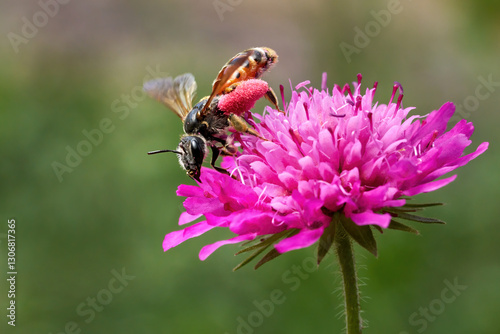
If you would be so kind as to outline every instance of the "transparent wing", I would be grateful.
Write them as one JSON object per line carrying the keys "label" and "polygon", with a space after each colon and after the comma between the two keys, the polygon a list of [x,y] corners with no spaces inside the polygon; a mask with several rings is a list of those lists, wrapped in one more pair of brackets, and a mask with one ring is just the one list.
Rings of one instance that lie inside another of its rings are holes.
{"label": "transparent wing", "polygon": [[208,99],[203,108],[199,113],[203,117],[205,113],[213,98],[221,93],[223,89],[225,83],[231,78],[235,71],[247,61],[249,57],[249,49],[238,54],[231,59],[221,70],[218,74],[217,78],[213,82],[212,92]]}
{"label": "transparent wing", "polygon": [[144,91],[150,96],[168,107],[183,120],[192,109],[192,101],[196,92],[197,86],[193,75],[189,73],[186,73],[178,76],[174,79],[171,77],[154,79],[145,83],[143,86]]}

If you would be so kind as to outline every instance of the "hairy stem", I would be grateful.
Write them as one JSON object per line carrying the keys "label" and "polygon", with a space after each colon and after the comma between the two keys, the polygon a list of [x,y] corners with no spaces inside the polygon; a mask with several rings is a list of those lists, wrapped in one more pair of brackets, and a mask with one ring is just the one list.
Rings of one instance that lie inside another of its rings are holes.
{"label": "hairy stem", "polygon": [[346,232],[339,219],[336,223],[335,240],[334,244],[342,275],[344,296],[345,300],[345,308],[346,320],[347,334],[362,334],[362,325],[359,290],[355,265],[355,261],[352,243],[350,236]]}

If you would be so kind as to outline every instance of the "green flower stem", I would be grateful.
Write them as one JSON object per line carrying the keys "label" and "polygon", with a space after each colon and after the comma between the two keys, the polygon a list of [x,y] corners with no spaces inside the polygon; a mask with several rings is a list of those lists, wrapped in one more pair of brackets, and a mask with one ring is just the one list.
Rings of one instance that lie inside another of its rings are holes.
{"label": "green flower stem", "polygon": [[355,260],[353,250],[352,242],[350,237],[345,230],[339,218],[336,222],[336,228],[334,240],[335,248],[339,262],[342,275],[345,304],[347,334],[362,334],[362,324],[360,304],[360,298],[355,265]]}

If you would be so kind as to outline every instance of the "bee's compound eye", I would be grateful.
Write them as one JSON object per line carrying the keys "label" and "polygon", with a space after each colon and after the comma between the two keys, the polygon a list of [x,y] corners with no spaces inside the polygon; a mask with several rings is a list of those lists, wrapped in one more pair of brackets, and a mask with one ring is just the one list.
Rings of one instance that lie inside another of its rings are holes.
{"label": "bee's compound eye", "polygon": [[193,154],[199,153],[201,149],[200,147],[200,143],[198,141],[196,137],[194,137],[191,141],[191,150]]}
{"label": "bee's compound eye", "polygon": [[203,162],[205,156],[206,150],[205,143],[203,139],[197,136],[191,136],[187,138],[189,138],[191,154],[197,164],[201,166]]}
{"label": "bee's compound eye", "polygon": [[186,133],[191,133],[195,132],[198,125],[197,114],[199,110],[195,108],[189,112],[186,117],[184,121],[184,129]]}

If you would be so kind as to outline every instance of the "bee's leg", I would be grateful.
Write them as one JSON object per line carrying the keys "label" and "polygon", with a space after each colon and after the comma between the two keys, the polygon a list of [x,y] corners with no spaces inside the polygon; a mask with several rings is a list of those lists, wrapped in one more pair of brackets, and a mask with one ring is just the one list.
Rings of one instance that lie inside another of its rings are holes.
{"label": "bee's leg", "polygon": [[[224,155],[233,155],[233,154],[227,151],[225,146],[219,149],[219,148],[211,146],[212,151],[212,155],[211,166],[217,171],[224,174],[228,175],[232,178],[236,180],[238,180],[238,179],[235,175],[231,175],[228,171],[220,167],[215,166],[215,163],[220,153]],[[233,145],[229,145],[227,146],[231,146]]]}
{"label": "bee's leg", "polygon": [[222,173],[229,175],[229,172],[226,170],[220,167],[215,166],[216,161],[218,158],[220,153],[220,149],[216,147],[212,146],[210,146],[212,151],[212,156],[211,163],[210,163],[213,168],[219,172]]}
{"label": "bee's leg", "polygon": [[224,147],[220,148],[219,149],[221,154],[225,156],[234,156],[238,151],[237,147],[231,144],[226,144]]}
{"label": "bee's leg", "polygon": [[280,110],[279,106],[278,105],[278,101],[277,97],[275,93],[271,87],[270,86],[268,90],[266,93],[265,98],[274,105],[276,109],[280,112],[284,113],[284,111]]}
{"label": "bee's leg", "polygon": [[238,150],[234,145],[228,144],[226,140],[224,139],[213,136],[211,136],[210,139],[221,144],[223,146],[221,147],[217,147],[215,148],[219,150],[219,154],[225,155],[227,156],[231,155],[231,156],[235,155]]}
{"label": "bee's leg", "polygon": [[229,117],[229,121],[230,123],[234,128],[236,130],[239,132],[246,133],[253,135],[263,140],[267,140],[265,138],[261,137],[259,133],[253,129],[248,126],[244,119],[236,115],[232,114]]}

